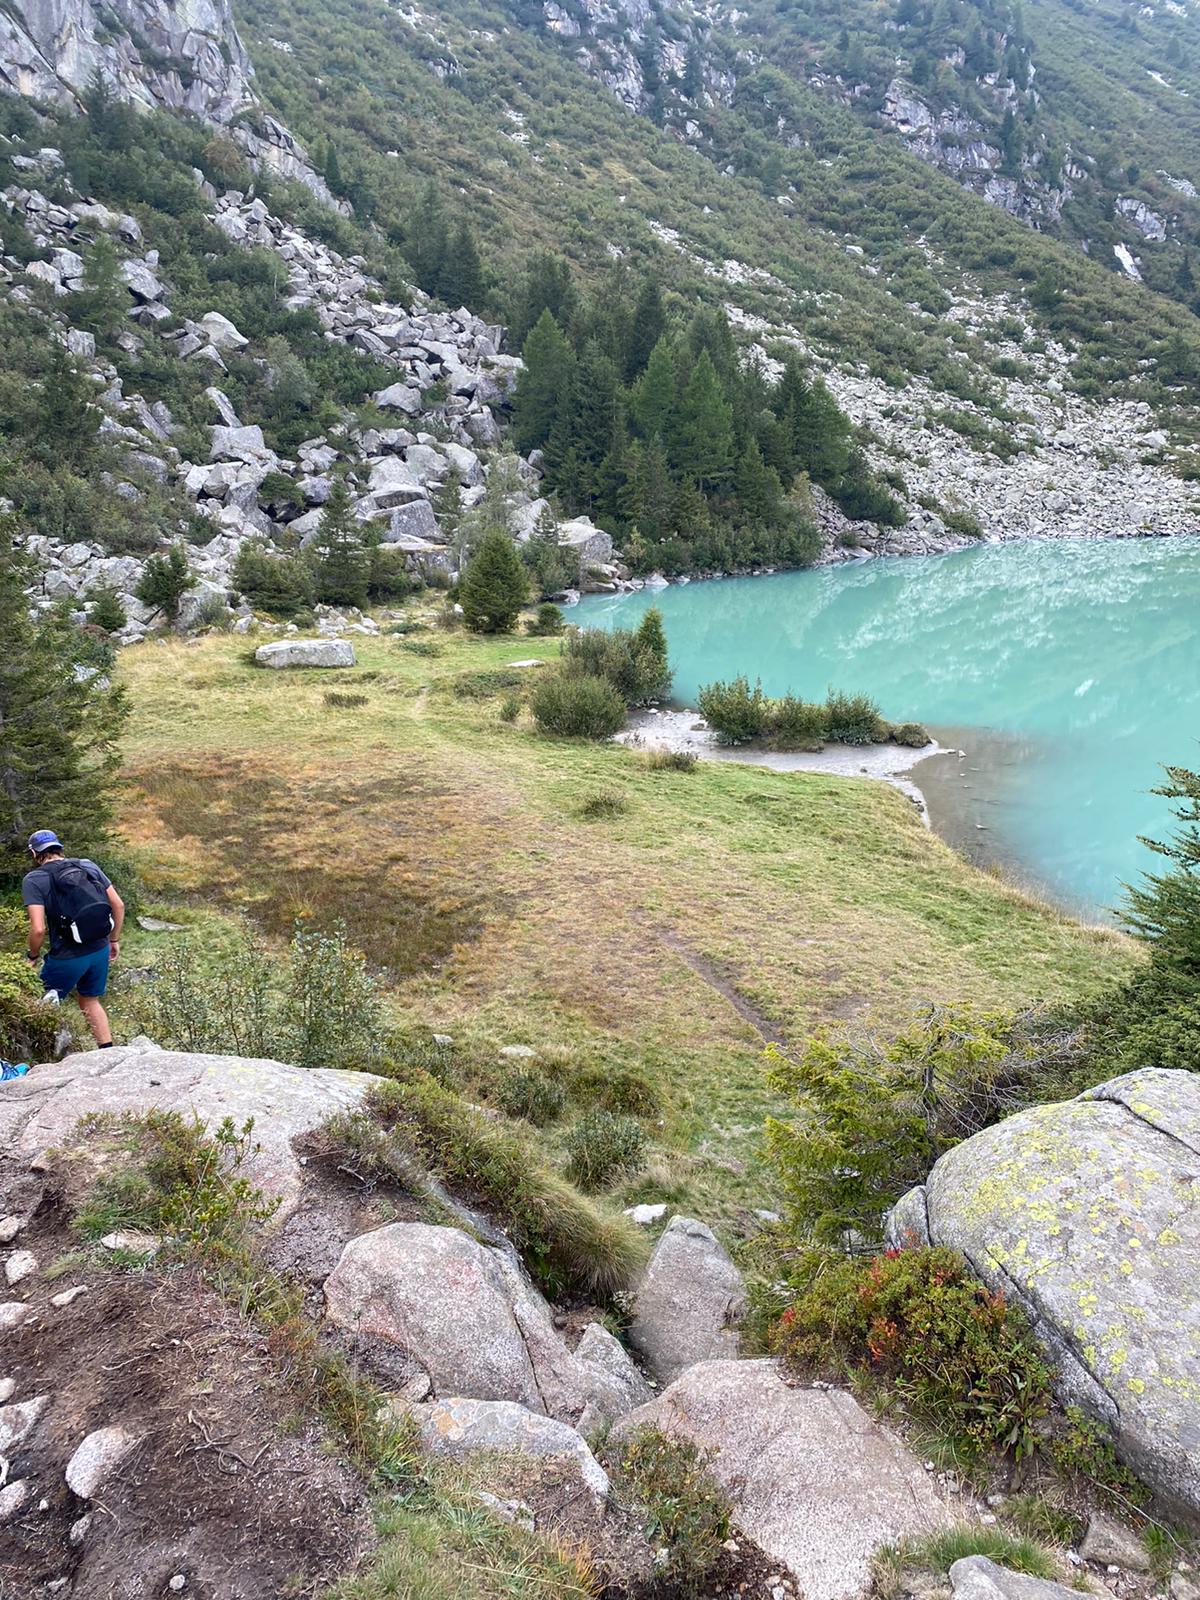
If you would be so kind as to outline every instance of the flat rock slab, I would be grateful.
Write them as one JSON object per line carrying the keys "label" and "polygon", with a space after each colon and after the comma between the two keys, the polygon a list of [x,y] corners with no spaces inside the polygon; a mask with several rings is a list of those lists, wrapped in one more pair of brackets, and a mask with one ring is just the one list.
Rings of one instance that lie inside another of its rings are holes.
{"label": "flat rock slab", "polygon": [[1017,1573],[1002,1567],[982,1555],[960,1559],[951,1566],[949,1573],[954,1600],[1078,1600],[1079,1591],[1051,1581]]}
{"label": "flat rock slab", "polygon": [[502,1452],[570,1460],[577,1466],[582,1483],[596,1496],[606,1497],[610,1480],[579,1433],[569,1425],[511,1402],[475,1400],[455,1397],[411,1408],[419,1422],[423,1444],[433,1453],[458,1457],[475,1452]]}
{"label": "flat rock slab", "polygon": [[772,1360],[701,1362],[672,1384],[658,1399],[623,1418],[613,1431],[618,1438],[643,1425],[653,1425],[714,1452],[709,1468],[732,1497],[735,1523],[773,1560],[789,1568],[804,1595],[823,1600],[856,1600],[870,1592],[872,1559],[880,1548],[907,1538],[921,1538],[952,1525],[961,1518],[940,1496],[937,1484],[900,1440],[871,1419],[852,1397],[842,1391],[790,1388]]}
{"label": "flat rock slab", "polygon": [[250,1182],[281,1201],[277,1219],[288,1215],[299,1199],[302,1174],[291,1140],[313,1130],[339,1111],[356,1108],[380,1080],[369,1074],[321,1068],[302,1069],[268,1060],[178,1052],[130,1046],[73,1054],[59,1063],[35,1066],[26,1077],[6,1085],[0,1104],[0,1148],[29,1157],[70,1142],[79,1119],[91,1112],[136,1113],[157,1109],[197,1116],[211,1127],[228,1115],[239,1128],[251,1116],[258,1149],[240,1169]]}
{"label": "flat rock slab", "polygon": [[353,646],[349,641],[338,639],[277,641],[259,647],[255,653],[255,660],[259,666],[277,670],[296,668],[348,668],[357,664]]}
{"label": "flat rock slab", "polygon": [[1027,1311],[1055,1366],[1059,1394],[1111,1428],[1118,1452],[1152,1488],[1192,1513],[1200,1512],[1200,1324],[1195,1287],[1200,1271],[1200,1074],[1147,1068],[1109,1081],[1068,1102],[1035,1107],[976,1135],[941,1157],[924,1188],[905,1197],[890,1223],[896,1243],[921,1242],[921,1221],[931,1242],[959,1249],[989,1286],[1001,1288]]}

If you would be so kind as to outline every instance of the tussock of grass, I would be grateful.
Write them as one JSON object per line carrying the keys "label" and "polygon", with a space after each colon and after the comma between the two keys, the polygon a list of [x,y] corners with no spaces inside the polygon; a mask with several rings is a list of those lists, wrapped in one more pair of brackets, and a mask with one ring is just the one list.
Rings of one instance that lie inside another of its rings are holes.
{"label": "tussock of grass", "polygon": [[908,1541],[881,1551],[875,1562],[876,1592],[886,1599],[898,1591],[902,1572],[909,1570],[929,1570],[945,1575],[958,1560],[977,1555],[983,1556],[1010,1570],[1030,1576],[1050,1580],[1059,1576],[1053,1556],[1033,1539],[1012,1536],[999,1529],[964,1524],[921,1540]]}
{"label": "tussock of grass", "polygon": [[413,1159],[439,1173],[454,1193],[471,1201],[502,1227],[535,1276],[552,1293],[571,1291],[606,1297],[628,1286],[645,1257],[646,1245],[638,1231],[623,1215],[585,1197],[543,1163],[532,1144],[509,1127],[488,1122],[435,1082],[420,1074],[375,1090],[367,1103],[372,1116],[390,1136],[391,1153],[377,1152],[376,1159],[392,1161],[399,1181],[411,1181]]}

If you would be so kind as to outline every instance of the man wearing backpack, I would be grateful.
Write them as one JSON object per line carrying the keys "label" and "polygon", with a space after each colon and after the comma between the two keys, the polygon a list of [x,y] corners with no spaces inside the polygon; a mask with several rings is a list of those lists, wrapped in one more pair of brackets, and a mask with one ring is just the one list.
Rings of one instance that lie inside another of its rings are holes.
{"label": "man wearing backpack", "polygon": [[112,1034],[101,999],[105,993],[110,961],[117,959],[125,908],[123,901],[103,871],[89,859],[66,859],[62,845],[53,830],[38,830],[27,843],[35,864],[23,879],[23,901],[29,917],[28,960],[36,964],[47,936],[50,944],[40,973],[47,998],[57,1001],[74,992],[97,1046],[112,1048]]}

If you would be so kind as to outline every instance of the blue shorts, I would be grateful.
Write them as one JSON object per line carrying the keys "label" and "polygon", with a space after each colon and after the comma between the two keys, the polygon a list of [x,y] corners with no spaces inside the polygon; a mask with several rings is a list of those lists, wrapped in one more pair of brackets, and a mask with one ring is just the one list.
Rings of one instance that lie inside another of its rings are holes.
{"label": "blue shorts", "polygon": [[110,947],[106,943],[100,950],[87,954],[61,958],[48,957],[44,960],[41,974],[44,990],[55,990],[61,998],[65,998],[74,991],[86,998],[99,998],[105,994],[110,960]]}

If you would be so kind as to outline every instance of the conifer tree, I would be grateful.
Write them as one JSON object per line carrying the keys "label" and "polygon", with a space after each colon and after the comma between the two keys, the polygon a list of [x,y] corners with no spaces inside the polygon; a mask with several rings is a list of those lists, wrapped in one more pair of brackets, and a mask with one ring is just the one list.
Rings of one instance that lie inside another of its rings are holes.
{"label": "conifer tree", "polygon": [[323,169],[323,174],[329,188],[335,195],[340,193],[342,188],[342,178],[336,146],[332,138],[327,141],[324,158]]}
{"label": "conifer tree", "polygon": [[634,386],[630,401],[630,414],[641,436],[645,439],[659,438],[666,441],[673,428],[677,395],[677,376],[672,343],[665,334],[654,346],[644,370]]}
{"label": "conifer tree", "polygon": [[586,504],[602,499],[606,488],[604,468],[611,455],[615,436],[623,425],[623,403],[617,371],[611,359],[596,342],[592,341],[586,346],[578,364],[570,417],[571,439],[578,465],[581,491]]}
{"label": "conifer tree", "polygon": [[106,585],[92,591],[88,615],[91,624],[109,633],[118,632],[125,627],[128,620],[127,615],[114,590]]}
{"label": "conifer tree", "polygon": [[483,633],[506,633],[511,631],[522,606],[527,602],[529,585],[525,569],[509,536],[498,529],[493,529],[484,536],[462,575],[459,593],[466,624],[473,631]]}
{"label": "conifer tree", "polygon": [[665,449],[660,436],[656,435],[647,445],[636,440],[627,455],[625,469],[625,481],[620,498],[620,511],[626,521],[636,524],[643,536],[656,542],[666,538],[674,529],[672,514],[675,496]]}
{"label": "conifer tree", "polygon": [[522,561],[531,573],[539,599],[545,599],[579,580],[578,560],[574,552],[559,545],[558,519],[552,507],[547,503],[540,512],[530,537],[521,549]]}
{"label": "conifer tree", "polygon": [[90,331],[102,339],[109,339],[128,326],[128,312],[131,304],[129,292],[121,278],[119,256],[110,238],[101,233],[84,255],[84,288],[74,299],[72,307],[77,325]]}
{"label": "conifer tree", "polygon": [[317,537],[313,547],[314,588],[317,600],[327,604],[363,607],[367,604],[371,566],[371,558],[359,528],[354,521],[349,493],[344,478],[339,476],[334,481],[330,495],[323,509]]}
{"label": "conifer tree", "polygon": [[645,613],[634,635],[635,650],[652,665],[644,670],[642,677],[643,696],[647,699],[660,699],[669,694],[672,674],[669,663],[668,647],[661,610],[652,606]]}
{"label": "conifer tree", "polygon": [[765,463],[757,440],[751,438],[740,453],[734,472],[734,491],[742,523],[754,527],[766,527],[778,521],[782,494],[780,481],[774,469]]}
{"label": "conifer tree", "polygon": [[676,433],[675,468],[684,476],[693,479],[702,491],[708,493],[728,479],[732,463],[733,440],[731,407],[725,397],[709,352],[704,350],[697,361],[683,397]]}
{"label": "conifer tree", "polygon": [[626,383],[633,383],[644,370],[656,345],[666,331],[666,320],[660,284],[655,276],[647,276],[643,281],[634,310],[627,343],[624,374]]}
{"label": "conifer tree", "polygon": [[136,596],[143,604],[160,613],[170,622],[177,617],[183,595],[196,581],[189,568],[186,553],[181,544],[174,544],[165,556],[156,553],[147,560],[135,592]]}
{"label": "conifer tree", "polygon": [[64,613],[55,609],[32,622],[25,590],[33,573],[15,543],[15,518],[0,515],[0,674],[0,851],[5,861],[0,873],[16,876],[28,863],[22,856],[25,839],[36,827],[53,826],[75,852],[101,854],[112,823],[111,788],[118,764],[117,741],[128,711],[123,689],[107,687],[95,671],[82,670],[81,637]]}
{"label": "conifer tree", "polygon": [[420,288],[430,295],[440,296],[443,270],[448,253],[448,227],[438,191],[431,180],[424,189],[405,234],[405,254]]}
{"label": "conifer tree", "polygon": [[460,219],[454,230],[440,274],[439,292],[442,299],[455,308],[463,307],[474,311],[482,302],[485,295],[484,271],[476,242],[465,221]]}
{"label": "conifer tree", "polygon": [[549,252],[543,252],[533,257],[526,269],[517,293],[510,318],[510,330],[513,346],[520,348],[544,311],[549,310],[561,329],[570,330],[578,305],[578,298],[567,262]]}
{"label": "conifer tree", "polygon": [[515,444],[521,453],[546,445],[559,413],[571,404],[572,380],[575,364],[574,352],[549,309],[543,311],[526,340],[523,355],[525,366],[519,377],[513,399],[513,427]]}
{"label": "conifer tree", "polygon": [[102,415],[93,402],[94,390],[58,343],[54,340],[34,405],[31,452],[49,466],[79,469],[97,449],[97,432]]}

